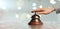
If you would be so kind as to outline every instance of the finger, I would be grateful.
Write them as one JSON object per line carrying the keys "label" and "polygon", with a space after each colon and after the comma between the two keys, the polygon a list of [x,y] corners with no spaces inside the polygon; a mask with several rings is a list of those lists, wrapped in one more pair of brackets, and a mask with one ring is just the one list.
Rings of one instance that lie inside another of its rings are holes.
{"label": "finger", "polygon": [[34,10],[31,12],[39,11],[41,10]]}
{"label": "finger", "polygon": [[39,14],[46,14],[43,12],[36,12]]}
{"label": "finger", "polygon": [[47,15],[49,13],[43,12],[37,12],[37,14],[42,14]]}
{"label": "finger", "polygon": [[35,12],[44,12],[44,10],[33,10],[32,13]]}

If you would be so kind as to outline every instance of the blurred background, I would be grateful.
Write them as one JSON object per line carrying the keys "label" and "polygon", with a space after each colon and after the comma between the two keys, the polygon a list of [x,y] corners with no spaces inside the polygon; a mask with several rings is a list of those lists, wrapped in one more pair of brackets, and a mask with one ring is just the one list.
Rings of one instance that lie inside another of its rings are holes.
{"label": "blurred background", "polygon": [[[13,25],[11,24],[15,25],[14,24],[19,24],[19,23],[24,26],[26,25],[23,24],[26,24],[27,26],[28,22],[31,20],[31,16],[35,13],[31,13],[31,11],[38,8],[38,7],[41,8],[50,8],[52,6],[56,6],[54,7],[59,8],[60,6],[60,0],[0,0],[0,25],[7,25],[8,27],[8,24]],[[56,11],[53,12],[47,15],[39,15],[42,17],[40,18],[43,23],[45,24],[49,23],[48,24],[60,23],[60,14],[56,14]],[[18,25],[18,26],[19,26],[20,25]]]}

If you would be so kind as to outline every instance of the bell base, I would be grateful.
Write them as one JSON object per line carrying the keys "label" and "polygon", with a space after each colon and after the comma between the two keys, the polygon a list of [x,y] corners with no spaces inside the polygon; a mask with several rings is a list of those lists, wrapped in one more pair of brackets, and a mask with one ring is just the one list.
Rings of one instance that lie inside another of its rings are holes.
{"label": "bell base", "polygon": [[27,24],[29,25],[42,25],[44,24],[40,21],[36,22],[34,21],[32,21]]}

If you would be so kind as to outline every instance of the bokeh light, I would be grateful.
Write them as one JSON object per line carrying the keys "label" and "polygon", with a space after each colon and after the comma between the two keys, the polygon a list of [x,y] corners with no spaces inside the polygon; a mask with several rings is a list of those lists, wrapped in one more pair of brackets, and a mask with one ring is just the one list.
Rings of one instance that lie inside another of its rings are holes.
{"label": "bokeh light", "polygon": [[39,8],[43,8],[42,4],[41,6],[40,4]]}
{"label": "bokeh light", "polygon": [[54,0],[50,0],[51,5],[52,4],[56,4],[56,1]]}
{"label": "bokeh light", "polygon": [[23,8],[19,7],[16,9],[20,10]]}
{"label": "bokeh light", "polygon": [[37,4],[36,3],[32,3],[32,5],[34,8]]}
{"label": "bokeh light", "polygon": [[16,18],[18,19],[19,18],[19,14],[16,14]]}

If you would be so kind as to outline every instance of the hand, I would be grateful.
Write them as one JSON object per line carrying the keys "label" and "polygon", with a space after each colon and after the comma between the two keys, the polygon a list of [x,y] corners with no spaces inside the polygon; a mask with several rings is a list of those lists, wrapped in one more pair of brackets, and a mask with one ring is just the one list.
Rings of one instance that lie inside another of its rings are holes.
{"label": "hand", "polygon": [[54,11],[56,9],[53,7],[49,7],[51,8],[39,8],[36,10],[31,11],[34,13],[35,12],[39,14],[48,14]]}

